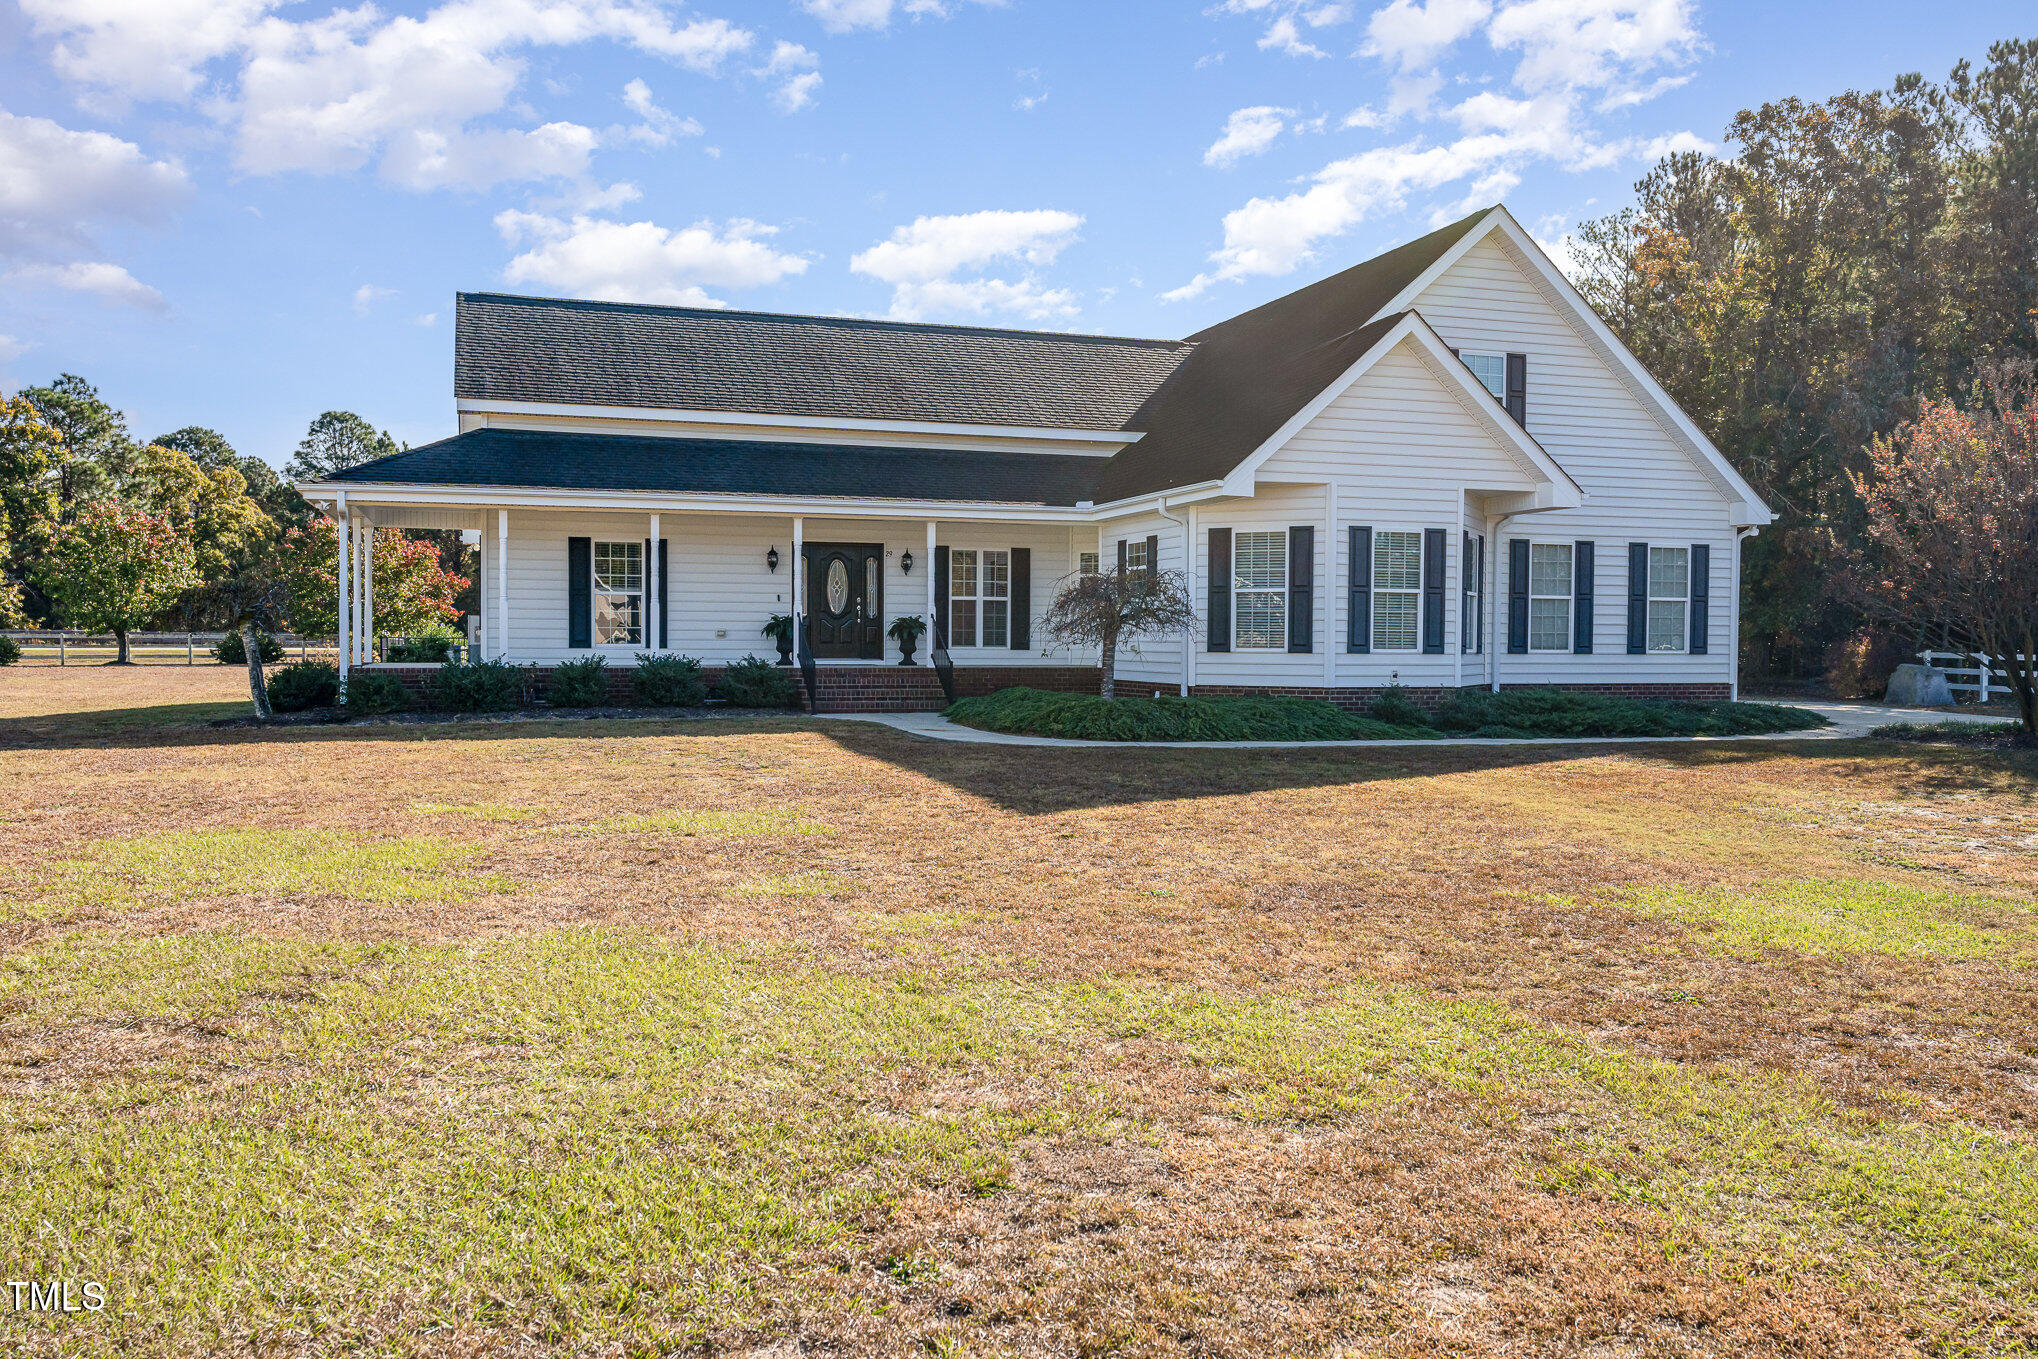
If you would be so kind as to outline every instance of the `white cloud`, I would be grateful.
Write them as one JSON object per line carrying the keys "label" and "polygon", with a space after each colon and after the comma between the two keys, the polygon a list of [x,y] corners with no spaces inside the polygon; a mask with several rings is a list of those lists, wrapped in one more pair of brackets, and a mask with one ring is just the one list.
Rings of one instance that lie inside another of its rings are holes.
{"label": "white cloud", "polygon": [[1286,119],[1295,113],[1292,109],[1261,105],[1237,110],[1230,114],[1221,136],[1203,153],[1204,164],[1222,168],[1231,166],[1241,159],[1264,152],[1279,136],[1286,126]]}
{"label": "white cloud", "polygon": [[1045,102],[1050,94],[1039,68],[1029,68],[1016,71],[1015,78],[1026,90],[1014,100],[1014,108],[1023,112],[1031,112]]}
{"label": "white cloud", "polygon": [[1371,16],[1362,53],[1396,63],[1405,70],[1429,65],[1459,41],[1478,29],[1492,14],[1492,0],[1395,0]]}
{"label": "white cloud", "polygon": [[773,96],[774,102],[783,113],[794,113],[812,104],[823,79],[818,70],[818,56],[804,45],[779,39],[768,62],[753,73],[764,79],[780,79]]}
{"label": "white cloud", "polygon": [[352,302],[353,308],[357,314],[366,315],[376,302],[384,298],[395,296],[397,290],[383,286],[364,283],[354,291]]}
{"label": "white cloud", "polygon": [[1435,71],[1416,73],[1404,73],[1396,76],[1389,82],[1389,98],[1384,112],[1385,120],[1390,123],[1407,116],[1427,117],[1435,97],[1443,87],[1443,77]]}
{"label": "white cloud", "polygon": [[991,210],[968,214],[919,218],[851,259],[852,270],[893,286],[890,316],[903,320],[1005,313],[1037,319],[1071,315],[1076,309],[1073,293],[1044,286],[1029,270],[1016,280],[982,276],[981,271],[992,265],[1012,263],[1040,267],[1051,264],[1076,237],[1084,218],[1057,210],[1009,211]]}
{"label": "white cloud", "polygon": [[1514,75],[1515,85],[1530,92],[1560,89],[1624,87],[1638,74],[1663,65],[1682,65],[1695,58],[1703,45],[1695,23],[1692,0],[1517,0],[1494,15],[1488,37],[1497,50],[1519,50],[1523,55]]}
{"label": "white cloud", "polygon": [[1651,164],[1671,155],[1686,153],[1710,154],[1717,150],[1716,144],[1688,130],[1656,137],[1642,144],[1638,152],[1639,158]]}
{"label": "white cloud", "polygon": [[494,221],[507,244],[531,247],[513,258],[503,273],[507,282],[541,287],[575,297],[707,307],[726,305],[709,289],[744,289],[772,284],[805,271],[808,260],[776,249],[769,242],[776,228],[738,218],[717,225],[704,220],[683,228],[666,228],[649,221],[625,223],[583,215],[565,218],[530,212],[504,211]]}
{"label": "white cloud", "polygon": [[127,98],[181,99],[192,95],[203,83],[202,67],[240,46],[253,26],[278,0],[20,0],[21,8],[36,33],[55,37],[51,64],[64,78]]}
{"label": "white cloud", "polygon": [[163,310],[165,305],[162,294],[156,289],[137,280],[122,266],[105,261],[59,263],[30,263],[11,270],[5,276],[8,282],[21,286],[44,286],[94,295],[105,301],[150,310]]}
{"label": "white cloud", "polygon": [[1351,5],[1343,0],[1225,0],[1211,12],[1247,16],[1264,21],[1266,25],[1258,41],[1259,48],[1298,57],[1322,58],[1329,55],[1305,36],[1307,32],[1328,28],[1347,22],[1352,16]]}
{"label": "white cloud", "polygon": [[554,122],[532,129],[414,130],[397,137],[386,151],[381,167],[384,177],[398,186],[419,191],[443,188],[479,190],[504,182],[575,178],[585,174],[599,138],[591,128],[568,122]]}
{"label": "white cloud", "polygon": [[696,137],[704,134],[705,128],[692,117],[681,118],[657,104],[648,84],[643,79],[632,79],[624,88],[623,103],[642,120],[626,130],[625,135],[632,140],[653,147],[661,147],[671,144],[677,137]]}
{"label": "white cloud", "polygon": [[[881,30],[888,27],[896,11],[916,19],[926,17],[947,17],[954,7],[946,0],[798,0],[800,7],[817,19],[830,32],[847,32],[860,29]],[[974,0],[979,4],[994,7],[1002,6],[1006,0]]]}
{"label": "white cloud", "polygon": [[437,312],[419,314],[413,318],[413,324],[427,328],[434,326],[439,318]]}
{"label": "white cloud", "polygon": [[72,130],[46,118],[8,114],[0,109],[0,256],[61,245],[75,247],[86,243],[89,225],[111,218],[152,224],[185,196],[189,186],[184,170],[174,163],[150,159],[137,145],[101,132]]}

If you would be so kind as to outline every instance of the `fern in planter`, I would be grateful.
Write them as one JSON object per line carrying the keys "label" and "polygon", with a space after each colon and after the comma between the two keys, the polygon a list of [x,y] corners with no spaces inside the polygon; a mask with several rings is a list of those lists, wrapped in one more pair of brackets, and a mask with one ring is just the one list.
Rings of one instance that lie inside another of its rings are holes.
{"label": "fern in planter", "polygon": [[913,654],[926,630],[925,619],[917,615],[909,615],[896,618],[887,630],[887,635],[900,645],[902,656],[899,665],[914,665]]}
{"label": "fern in planter", "polygon": [[592,655],[582,659],[557,666],[552,675],[547,696],[552,706],[558,708],[586,708],[606,706],[610,700],[605,657]]}
{"label": "fern in planter", "polygon": [[778,665],[791,666],[795,631],[795,620],[791,614],[776,614],[769,617],[759,634],[773,641],[779,652]]}

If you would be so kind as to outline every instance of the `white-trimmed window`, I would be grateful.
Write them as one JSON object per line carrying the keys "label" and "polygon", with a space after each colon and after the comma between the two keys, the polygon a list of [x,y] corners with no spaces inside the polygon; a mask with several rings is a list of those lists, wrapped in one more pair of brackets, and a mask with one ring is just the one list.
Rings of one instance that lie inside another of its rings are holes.
{"label": "white-trimmed window", "polygon": [[1096,576],[1099,571],[1099,554],[1093,550],[1078,553],[1078,560],[1077,575],[1082,576]]}
{"label": "white-trimmed window", "polygon": [[1506,399],[1506,356],[1502,354],[1486,353],[1466,350],[1460,351],[1459,358],[1496,400],[1505,403]]}
{"label": "white-trimmed window", "polygon": [[954,548],[950,553],[950,612],[949,639],[951,647],[1007,647],[1009,638],[1010,582],[1010,551],[1004,550]]}
{"label": "white-trimmed window", "polygon": [[643,645],[643,543],[635,541],[613,542],[596,541],[592,545],[592,601],[595,645]]}
{"label": "white-trimmed window", "polygon": [[1233,598],[1234,644],[1236,649],[1285,650],[1288,601],[1288,536],[1285,530],[1238,532],[1234,536],[1234,579]]}
{"label": "white-trimmed window", "polygon": [[1531,651],[1570,651],[1573,645],[1572,626],[1573,592],[1573,545],[1532,543],[1530,547],[1529,590],[1529,645]]}
{"label": "white-trimmed window", "polygon": [[1147,540],[1143,539],[1129,539],[1125,543],[1125,563],[1128,576],[1148,570],[1150,564],[1147,559]]}
{"label": "white-trimmed window", "polygon": [[1690,549],[1685,547],[1651,547],[1649,551],[1648,579],[1647,648],[1649,652],[1680,652],[1687,649],[1690,588]]}
{"label": "white-trimmed window", "polygon": [[1483,623],[1484,535],[1466,534],[1464,538],[1464,559],[1461,565],[1463,576],[1463,617],[1461,621],[1461,651],[1466,654],[1482,654],[1484,635]]}
{"label": "white-trimmed window", "polygon": [[1377,651],[1415,651],[1419,645],[1423,534],[1418,530],[1376,530],[1373,535],[1372,647]]}

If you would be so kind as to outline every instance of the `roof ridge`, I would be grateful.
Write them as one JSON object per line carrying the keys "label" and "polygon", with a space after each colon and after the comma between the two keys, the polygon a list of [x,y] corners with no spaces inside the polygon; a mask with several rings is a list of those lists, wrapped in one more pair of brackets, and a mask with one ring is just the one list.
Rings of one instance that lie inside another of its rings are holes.
{"label": "roof ridge", "polygon": [[767,311],[732,308],[710,308],[648,303],[553,297],[540,295],[459,291],[455,301],[480,300],[534,304],[576,309],[633,311],[712,318],[748,318],[909,332],[937,332],[1028,337],[1106,344],[1126,344],[1173,349],[1194,348],[1194,340],[1071,332],[1010,327],[974,326],[942,322],[908,322],[876,318]]}

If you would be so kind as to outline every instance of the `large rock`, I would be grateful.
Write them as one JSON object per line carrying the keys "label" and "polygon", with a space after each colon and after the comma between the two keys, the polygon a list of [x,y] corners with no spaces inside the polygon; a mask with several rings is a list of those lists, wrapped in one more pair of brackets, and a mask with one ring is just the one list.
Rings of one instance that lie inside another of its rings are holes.
{"label": "large rock", "polygon": [[1944,671],[1920,663],[1906,663],[1898,666],[1892,674],[1885,695],[1885,702],[1892,705],[1919,707],[1953,706],[1954,700]]}

